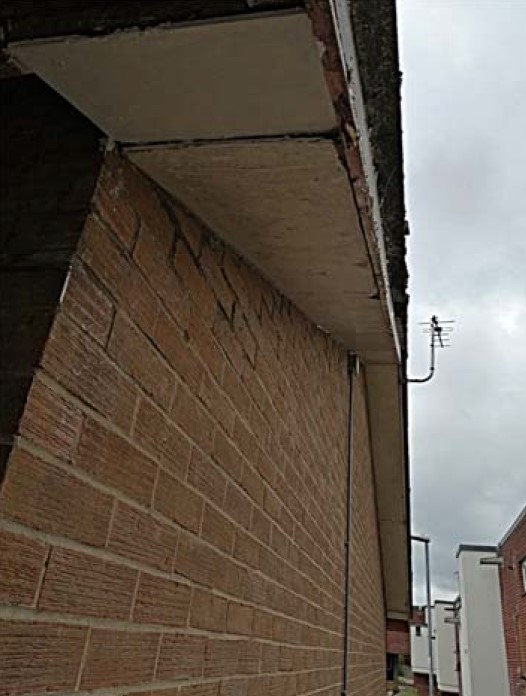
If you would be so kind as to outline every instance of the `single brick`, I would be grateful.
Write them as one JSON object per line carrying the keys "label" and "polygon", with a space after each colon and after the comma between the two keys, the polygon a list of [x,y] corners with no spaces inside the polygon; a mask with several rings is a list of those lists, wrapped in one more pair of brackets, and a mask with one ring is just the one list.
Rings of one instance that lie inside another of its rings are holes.
{"label": "single brick", "polygon": [[[271,533],[271,540],[270,544],[273,549],[280,557],[284,558],[288,558],[288,547],[289,541],[284,533],[273,523]],[[325,582],[322,578],[320,582]]]}
{"label": "single brick", "polygon": [[213,453],[213,458],[227,474],[233,478],[236,482],[240,483],[242,474],[243,464],[242,456],[232,443],[219,427],[215,432],[214,436]]}
{"label": "single brick", "polygon": [[206,503],[203,518],[201,536],[211,544],[229,554],[232,554],[233,548],[235,529],[231,522],[220,512]]}
{"label": "single brick", "polygon": [[190,438],[207,453],[211,453],[213,440],[214,423],[212,418],[194,396],[181,385],[179,385],[176,392],[171,412],[172,417],[176,423],[185,433]]}
{"label": "single brick", "polygon": [[90,417],[86,417],[78,448],[78,453],[74,461],[77,466],[85,471],[98,481],[115,488],[141,503],[147,506],[150,502],[158,465],[124,439],[106,428]]}
{"label": "single brick", "polygon": [[95,281],[80,260],[76,259],[72,266],[62,304],[62,311],[66,313],[70,319],[78,325],[101,345],[105,345],[112,325],[114,311],[111,300]]}
{"label": "single brick", "polygon": [[190,310],[188,331],[191,345],[199,356],[201,360],[217,381],[221,384],[224,368],[225,370],[226,359],[210,328],[205,322],[205,318],[199,308],[192,304]]}
{"label": "single brick", "polygon": [[64,536],[95,546],[104,546],[109,525],[112,505],[112,498],[77,479],[65,471],[36,457],[32,454],[17,447],[12,452],[5,481],[0,496],[0,511],[5,516],[37,529]]}
{"label": "single brick", "polygon": [[74,691],[84,647],[87,629],[83,627],[44,623],[0,622],[0,694],[8,696],[16,696],[24,694],[49,692]]}
{"label": "single brick", "polygon": [[235,412],[230,402],[216,382],[205,372],[199,393],[200,397],[218,424],[230,435],[232,434],[235,418]]}
{"label": "single brick", "polygon": [[279,670],[280,658],[280,646],[272,644],[264,644],[262,648],[261,665],[262,672],[276,672]]}
{"label": "single brick", "polygon": [[260,564],[260,544],[250,536],[241,531],[237,530],[234,550],[234,557],[241,562],[255,569],[259,568]]}
{"label": "single brick", "polygon": [[253,506],[249,498],[240,488],[229,482],[227,488],[224,504],[224,509],[230,517],[231,517],[240,525],[246,529],[249,529]]}
{"label": "single brick", "polygon": [[276,479],[277,475],[276,468],[270,458],[260,449],[258,456],[256,467],[264,480],[271,486],[276,488]]}
{"label": "single brick", "polygon": [[281,502],[278,497],[274,492],[269,486],[265,486],[264,505],[264,510],[268,513],[270,517],[279,522],[282,507],[283,507]]}
{"label": "single brick", "polygon": [[7,604],[31,606],[34,600],[36,591],[44,565],[48,550],[47,545],[35,540],[0,529],[0,602]]}
{"label": "single brick", "polygon": [[40,445],[53,455],[65,458],[70,458],[76,447],[83,419],[83,415],[78,407],[43,381],[41,375],[37,373],[31,387],[19,428],[21,434],[36,444]]}
{"label": "single brick", "polygon": [[193,491],[186,485],[161,469],[159,473],[159,479],[156,488],[154,503],[154,508],[163,515],[169,519],[194,532],[198,532],[199,530],[203,513],[203,499]]}
{"label": "single brick", "polygon": [[254,609],[253,633],[254,635],[262,638],[271,639],[273,634],[273,619],[272,615],[259,609]]}
{"label": "single brick", "polygon": [[176,557],[174,567],[174,571],[204,586],[211,587],[216,585],[216,578],[224,569],[221,556],[213,549],[208,546],[198,539],[187,534],[182,534],[178,544]]}
{"label": "single brick", "polygon": [[187,478],[188,483],[198,490],[204,497],[214,502],[219,506],[223,504],[227,483],[227,479],[212,461],[195,448],[192,452]]}
{"label": "single brick", "polygon": [[252,467],[245,463],[243,469],[241,483],[242,488],[245,490],[257,506],[262,506],[263,504],[265,485],[260,475],[252,469]]}
{"label": "single brick", "polygon": [[191,588],[176,581],[147,574],[141,572],[133,616],[134,621],[144,623],[153,623],[177,626],[186,626],[190,604]]}
{"label": "single brick", "polygon": [[250,529],[250,531],[261,541],[266,544],[269,544],[270,538],[271,522],[267,515],[258,508],[254,506]]}
{"label": "single brick", "polygon": [[236,445],[248,461],[254,466],[256,467],[259,457],[260,448],[255,437],[242,420],[238,416],[236,418],[234,429],[233,439]]}
{"label": "single brick", "polygon": [[236,634],[248,635],[252,635],[253,625],[254,611],[252,607],[233,602],[229,602],[227,620],[227,628],[228,632]]}
{"label": "single brick", "polygon": [[258,641],[250,640],[245,640],[240,643],[238,666],[238,674],[256,674],[260,672],[261,664],[261,645]]}
{"label": "single brick", "polygon": [[[248,417],[248,421],[250,428],[254,434],[261,448],[268,448],[268,444],[270,439],[271,428],[265,416],[255,404],[252,404]],[[271,485],[275,482],[273,478],[268,478]],[[260,453],[260,460],[261,458],[261,451]],[[263,469],[262,473],[265,475]]]}
{"label": "single brick", "polygon": [[183,381],[197,394],[203,375],[204,369],[199,359],[190,345],[188,333],[182,330],[166,311],[161,310],[153,338],[159,349],[171,366]]}
{"label": "single brick", "polygon": [[152,681],[154,676],[155,663],[160,637],[158,633],[150,633],[108,630],[93,628],[90,636],[87,654],[80,684],[81,689],[109,688],[115,686],[132,685]]}
{"label": "single brick", "polygon": [[156,675],[157,680],[166,680],[186,678],[196,678],[202,676],[206,643],[206,638],[199,636],[180,634],[165,634],[162,639]]}
{"label": "single brick", "polygon": [[145,398],[141,398],[139,405],[134,432],[134,437],[140,445],[154,456],[168,469],[182,478],[186,476],[191,449],[191,445],[181,432],[155,405]]}
{"label": "single brick", "polygon": [[228,640],[211,638],[208,642],[206,652],[204,670],[205,677],[232,676],[237,674],[240,647],[241,641],[237,640]]}
{"label": "single brick", "polygon": [[161,570],[171,571],[179,533],[171,527],[161,523],[151,517],[148,513],[136,510],[123,503],[118,502],[114,517],[109,540],[108,548],[123,556]]}
{"label": "single brick", "polygon": [[192,598],[189,622],[192,627],[210,631],[223,632],[226,630],[226,626],[228,602],[224,599],[213,594],[195,587]]}

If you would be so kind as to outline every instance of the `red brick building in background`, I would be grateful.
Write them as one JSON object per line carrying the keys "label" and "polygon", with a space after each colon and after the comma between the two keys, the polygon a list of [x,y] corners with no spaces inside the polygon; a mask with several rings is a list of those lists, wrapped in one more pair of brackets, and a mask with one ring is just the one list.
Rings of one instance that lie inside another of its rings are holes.
{"label": "red brick building in background", "polygon": [[2,203],[1,294],[2,346],[0,538],[0,694],[142,693],[160,696],[385,695],[386,682],[386,625],[405,631],[411,607],[405,382],[406,282],[398,67],[394,2],[346,2],[267,0],[185,1],[144,3],[4,3],[1,14],[7,48],[1,68],[2,128]]}
{"label": "red brick building in background", "polygon": [[504,633],[510,683],[511,696],[524,696],[526,692],[526,507],[516,520],[499,544],[499,554],[504,561],[500,571],[500,579],[504,628]]}

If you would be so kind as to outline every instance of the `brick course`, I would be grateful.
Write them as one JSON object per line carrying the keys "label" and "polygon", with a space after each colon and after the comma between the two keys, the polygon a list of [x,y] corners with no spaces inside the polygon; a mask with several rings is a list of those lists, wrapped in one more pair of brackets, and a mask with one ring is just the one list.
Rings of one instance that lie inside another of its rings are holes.
{"label": "brick course", "polygon": [[[7,570],[0,586],[1,609],[12,620],[2,625],[5,638],[0,646],[0,680],[15,694],[112,688],[115,694],[141,691],[168,696],[301,695],[337,696],[341,688],[348,381],[346,353],[197,221],[159,194],[124,158],[108,154],[64,294],[30,390],[0,498],[0,526]],[[385,695],[385,619],[364,375],[363,369],[355,381],[350,675],[352,696]],[[23,671],[18,651],[32,667]],[[17,573],[23,580],[18,586],[11,581]]]}

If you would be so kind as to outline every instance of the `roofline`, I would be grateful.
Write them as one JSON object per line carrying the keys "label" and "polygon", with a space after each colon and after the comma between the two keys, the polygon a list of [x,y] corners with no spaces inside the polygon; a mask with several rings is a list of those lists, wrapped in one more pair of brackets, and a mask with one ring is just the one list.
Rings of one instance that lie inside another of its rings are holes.
{"label": "roofline", "polygon": [[509,539],[517,529],[526,519],[526,506],[525,506],[506,533],[498,545],[498,548],[502,547]]}
{"label": "roofline", "polygon": [[456,554],[456,558],[458,558],[462,552],[490,552],[498,553],[498,547],[494,545],[480,545],[464,544],[460,544]]}

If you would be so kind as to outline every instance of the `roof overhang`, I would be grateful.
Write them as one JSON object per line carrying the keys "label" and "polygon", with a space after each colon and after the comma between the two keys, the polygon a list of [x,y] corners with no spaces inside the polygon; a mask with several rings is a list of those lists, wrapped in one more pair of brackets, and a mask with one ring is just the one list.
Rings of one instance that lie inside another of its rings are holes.
{"label": "roof overhang", "polygon": [[409,619],[411,605],[408,532],[408,494],[402,339],[393,309],[376,178],[347,2],[311,0],[306,11],[294,9],[121,31],[102,36],[67,36],[14,42],[7,47],[11,56],[27,70],[34,71],[85,114],[126,151],[131,160],[255,265],[314,322],[335,336],[366,365],[387,611],[393,619]]}

